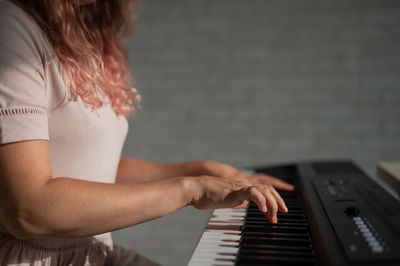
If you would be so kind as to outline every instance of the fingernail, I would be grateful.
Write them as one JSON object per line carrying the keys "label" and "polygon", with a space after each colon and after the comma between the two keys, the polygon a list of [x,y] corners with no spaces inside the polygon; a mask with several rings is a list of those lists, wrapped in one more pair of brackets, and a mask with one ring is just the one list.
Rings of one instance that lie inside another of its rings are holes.
{"label": "fingernail", "polygon": [[289,211],[287,207],[285,206],[284,208],[287,213]]}
{"label": "fingernail", "polygon": [[262,208],[262,212],[265,212],[263,213],[267,212],[267,208],[265,204]]}

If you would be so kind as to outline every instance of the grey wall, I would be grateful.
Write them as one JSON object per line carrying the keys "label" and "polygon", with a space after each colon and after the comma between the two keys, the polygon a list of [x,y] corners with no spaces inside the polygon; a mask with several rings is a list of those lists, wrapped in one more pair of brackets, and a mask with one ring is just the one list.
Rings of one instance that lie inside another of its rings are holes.
{"label": "grey wall", "polygon": [[[400,159],[400,28],[400,2],[363,0],[356,1],[268,0],[144,0],[136,33],[128,40],[132,70],[143,97],[143,109],[136,118],[130,118],[130,131],[123,155],[158,161],[174,161],[204,159],[213,159],[240,166],[287,162],[312,159],[349,158],[357,161],[372,175],[378,161]],[[158,221],[115,233],[116,240],[141,251],[166,265],[184,265],[207,218],[207,212],[199,213],[191,209],[186,209]],[[173,242],[166,240],[168,234],[176,235]]]}

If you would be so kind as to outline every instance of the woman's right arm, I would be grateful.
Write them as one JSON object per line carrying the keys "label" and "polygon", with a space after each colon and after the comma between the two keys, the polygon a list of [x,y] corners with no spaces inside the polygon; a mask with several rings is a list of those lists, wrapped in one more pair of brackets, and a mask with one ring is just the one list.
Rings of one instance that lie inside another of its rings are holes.
{"label": "woman's right arm", "polygon": [[276,210],[286,211],[283,201],[271,187],[260,185],[256,187],[248,188],[224,179],[207,176],[192,178],[181,177],[140,184],[109,184],[92,182],[63,177],[53,178],[50,163],[48,144],[47,140],[33,140],[0,145],[0,222],[10,233],[22,238],[33,238],[54,237],[69,238],[90,236],[119,229],[163,216],[183,207],[189,204],[201,209],[229,207],[234,207],[246,200],[254,200],[260,208],[265,211],[265,206],[269,210],[267,216],[270,221],[276,220]]}

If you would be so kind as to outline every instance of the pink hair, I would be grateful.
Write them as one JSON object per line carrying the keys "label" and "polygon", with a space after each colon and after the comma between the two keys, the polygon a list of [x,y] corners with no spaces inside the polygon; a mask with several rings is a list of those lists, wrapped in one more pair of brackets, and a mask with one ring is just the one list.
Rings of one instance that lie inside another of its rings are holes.
{"label": "pink hair", "polygon": [[127,60],[127,50],[123,41],[123,35],[133,30],[135,22],[132,12],[138,1],[133,0],[99,0],[94,3],[80,6],[80,0],[13,0],[35,19],[51,43],[62,66],[64,76],[71,93],[71,97],[74,101],[79,96],[85,105],[95,109],[110,103],[116,114],[126,116],[135,111],[140,107],[141,98],[136,89],[130,87],[131,80]]}

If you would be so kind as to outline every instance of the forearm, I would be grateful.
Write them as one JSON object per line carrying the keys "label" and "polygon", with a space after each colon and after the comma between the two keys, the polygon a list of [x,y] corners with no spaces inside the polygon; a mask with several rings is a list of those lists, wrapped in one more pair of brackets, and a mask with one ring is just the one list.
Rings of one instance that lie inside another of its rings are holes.
{"label": "forearm", "polygon": [[174,177],[183,176],[190,176],[196,174],[188,168],[186,163],[159,163],[146,161],[130,158],[123,157],[120,160],[117,173],[117,177],[116,179],[117,183],[139,183],[156,181]]}
{"label": "forearm", "polygon": [[184,178],[176,178],[144,184],[109,184],[90,182],[67,178],[56,178],[48,181],[37,196],[31,198],[29,204],[25,204],[18,212],[19,229],[24,237],[62,237],[71,238],[88,236],[119,229],[146,221],[165,215],[183,207],[191,202],[187,192]]}

